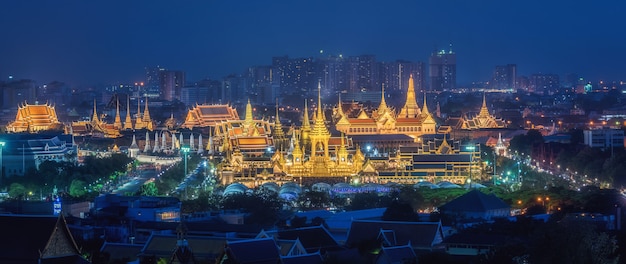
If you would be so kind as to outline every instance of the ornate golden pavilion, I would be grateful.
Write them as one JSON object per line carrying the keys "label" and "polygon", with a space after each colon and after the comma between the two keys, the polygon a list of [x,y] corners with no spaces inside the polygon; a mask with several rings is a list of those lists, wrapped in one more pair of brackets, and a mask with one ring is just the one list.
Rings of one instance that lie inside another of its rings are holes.
{"label": "ornate golden pavilion", "polygon": [[349,116],[342,108],[341,98],[337,108],[337,114],[335,126],[337,130],[348,135],[370,135],[393,134],[402,134],[407,135],[417,140],[422,134],[436,134],[436,123],[428,109],[425,95],[422,109],[421,111],[416,101],[413,77],[410,75],[406,100],[404,106],[397,112],[386,104],[384,87],[383,85],[381,102],[376,110],[368,114],[362,107],[357,116]]}
{"label": "ornate golden pavilion", "polygon": [[487,107],[485,94],[483,94],[483,98],[482,105],[477,115],[472,113],[466,114],[462,117],[461,129],[472,130],[487,128],[506,128],[506,123],[501,119],[495,117],[491,115],[489,110]]}
{"label": "ornate golden pavilion", "polygon": [[31,133],[48,130],[52,129],[56,127],[62,128],[62,124],[58,120],[55,107],[48,104],[40,105],[32,105],[25,103],[23,105],[19,105],[16,116],[15,121],[9,123],[6,127],[6,131],[16,133],[23,132],[27,132]]}
{"label": "ornate golden pavilion", "polygon": [[[213,140],[227,154],[220,167],[220,172],[223,184],[238,182],[251,186],[257,186],[268,181],[276,181],[280,182],[313,178],[322,178],[351,179],[363,172],[367,162],[363,154],[358,148],[350,153],[344,136],[333,138],[328,130],[324,113],[321,107],[321,89],[318,84],[318,107],[314,115],[314,121],[312,129],[308,120],[308,112],[304,111],[303,126],[299,129],[291,129],[291,138],[288,150],[283,149],[287,144],[280,145],[280,141],[286,141],[278,113],[274,123],[262,120],[253,120],[252,115],[252,108],[249,101],[246,107],[246,114],[244,120],[225,121],[216,125]],[[333,153],[331,143],[337,140],[341,142],[335,144]]]}
{"label": "ornate golden pavilion", "polygon": [[195,107],[189,110],[182,126],[184,128],[192,129],[195,127],[212,127],[221,122],[239,120],[239,116],[236,109],[233,108],[229,105],[224,105],[220,104],[214,105],[197,105],[196,103]]}
{"label": "ornate golden pavilion", "polygon": [[137,130],[146,129],[152,131],[155,127],[154,123],[150,116],[147,97],[146,100],[143,114],[141,113],[140,104],[138,104],[136,118],[134,124],[133,123],[130,112],[130,103],[128,98],[127,105],[127,111],[125,121],[122,125],[119,105],[119,101],[117,101],[115,118],[113,123],[107,123],[100,119],[98,114],[95,100],[94,99],[93,113],[90,121],[73,121],[67,133],[78,135],[83,135],[92,134],[90,135],[100,134],[104,137],[111,138],[121,137],[120,130],[130,130],[134,129]]}

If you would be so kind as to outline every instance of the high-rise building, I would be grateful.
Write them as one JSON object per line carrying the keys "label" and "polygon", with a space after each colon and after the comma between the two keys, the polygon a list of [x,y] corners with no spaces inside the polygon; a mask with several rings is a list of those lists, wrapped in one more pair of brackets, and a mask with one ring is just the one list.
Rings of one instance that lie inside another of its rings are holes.
{"label": "high-rise building", "polygon": [[36,102],[37,98],[37,92],[39,88],[34,80],[23,79],[21,80],[13,80],[0,86],[1,90],[2,106],[5,109],[12,109],[19,105],[18,104],[26,102]]}
{"label": "high-rise building", "polygon": [[529,85],[529,92],[546,95],[550,95],[556,93],[560,88],[559,76],[556,74],[534,74],[530,76]]}
{"label": "high-rise building", "polygon": [[346,64],[345,63],[346,69],[343,73],[347,75],[348,88],[348,92],[380,91],[380,70],[379,63],[377,63],[374,55],[362,55],[360,56],[353,56],[348,58]]}
{"label": "high-rise building", "polygon": [[281,93],[288,94],[296,94],[311,93],[315,91],[315,85],[317,82],[315,79],[315,70],[313,58],[289,58],[287,55],[282,57],[272,57],[272,69],[275,71],[272,78],[279,78],[275,81],[279,82]]}
{"label": "high-rise building", "polygon": [[153,67],[145,67],[146,73],[146,79],[144,83],[137,92],[137,96],[140,97],[148,96],[151,97],[159,97],[161,89],[160,88],[161,83],[160,80],[160,73],[166,70],[165,68],[157,65]]}
{"label": "high-rise building", "polygon": [[167,101],[180,100],[181,92],[182,87],[185,85],[185,75],[183,71],[177,71],[163,70],[165,71],[160,71],[159,75],[160,91],[160,98]]}
{"label": "high-rise building", "polygon": [[345,69],[346,71],[345,60],[342,55],[337,56],[333,56],[323,57],[316,59],[316,76],[315,78],[321,82],[322,87],[324,87],[326,92],[334,94],[341,91],[347,90],[348,86],[347,85],[346,76],[344,73]]}
{"label": "high-rise building", "polygon": [[381,83],[384,83],[387,91],[392,92],[395,90],[404,91],[407,89],[407,83],[409,83],[409,78],[412,74],[413,77],[415,90],[419,92],[424,91],[425,87],[424,68],[424,62],[414,62],[399,60],[392,62],[382,62],[382,69]]}
{"label": "high-rise building", "polygon": [[447,51],[443,50],[435,52],[430,56],[429,61],[430,90],[435,91],[441,91],[455,89],[456,87],[456,55],[451,49]]}
{"label": "high-rise building", "polygon": [[516,64],[508,64],[506,65],[500,65],[496,66],[494,72],[491,85],[492,89],[506,90],[510,89],[515,90],[516,88],[516,79],[517,77]]}
{"label": "high-rise building", "polygon": [[249,79],[244,76],[236,75],[230,75],[225,77],[222,83],[220,95],[217,103],[226,104],[242,105],[252,96],[248,92],[248,87]]}

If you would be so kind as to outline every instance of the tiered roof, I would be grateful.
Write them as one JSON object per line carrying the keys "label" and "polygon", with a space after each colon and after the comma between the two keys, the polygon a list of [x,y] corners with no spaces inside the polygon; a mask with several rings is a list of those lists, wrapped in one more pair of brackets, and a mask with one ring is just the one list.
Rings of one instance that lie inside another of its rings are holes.
{"label": "tiered roof", "polygon": [[17,107],[18,109],[16,116],[15,121],[10,123],[7,127],[7,131],[14,132],[35,132],[49,129],[56,125],[60,125],[54,106],[48,104],[42,105],[30,105],[26,103]]}
{"label": "tiered roof", "polygon": [[214,126],[220,122],[232,120],[239,120],[239,116],[236,109],[235,109],[229,105],[224,105],[220,104],[216,105],[196,105],[194,108],[189,110],[184,122],[182,126],[186,128],[201,127]]}

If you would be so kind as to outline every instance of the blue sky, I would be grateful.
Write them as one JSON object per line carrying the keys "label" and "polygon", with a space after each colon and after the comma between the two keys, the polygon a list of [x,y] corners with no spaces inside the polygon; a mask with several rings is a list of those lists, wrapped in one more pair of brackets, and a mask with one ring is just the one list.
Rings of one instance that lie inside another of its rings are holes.
{"label": "blue sky", "polygon": [[271,64],[271,56],[288,55],[292,57],[317,56],[322,49],[327,54],[342,54],[346,56],[373,54],[383,61],[402,59],[427,62],[428,55],[436,48],[446,48],[450,42],[457,53],[457,73],[459,83],[489,79],[495,65],[517,63],[519,75],[538,72],[563,74],[577,73],[591,80],[613,80],[626,79],[626,19],[622,14],[626,1],[494,1],[384,1],[376,0],[342,1],[323,0],[233,1],[16,1],[0,2],[0,77],[4,80],[8,75],[34,79],[41,83],[57,80],[76,85],[102,84],[143,80],[145,66],[158,65],[187,72],[189,81],[207,77],[217,79],[231,73],[241,73],[249,66]]}

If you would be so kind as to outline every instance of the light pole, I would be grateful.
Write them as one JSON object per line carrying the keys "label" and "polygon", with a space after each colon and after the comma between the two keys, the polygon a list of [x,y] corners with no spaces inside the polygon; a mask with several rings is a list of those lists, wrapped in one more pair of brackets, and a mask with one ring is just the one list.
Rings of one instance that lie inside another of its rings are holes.
{"label": "light pole", "polygon": [[0,141],[0,183],[2,183],[3,177],[3,160],[2,155],[3,147],[4,147],[6,143],[4,141]]}
{"label": "light pole", "polygon": [[469,172],[469,189],[471,189],[472,185],[472,170],[474,154],[475,146],[471,145],[472,146],[467,146],[466,149],[471,151],[470,157]]}
{"label": "light pole", "polygon": [[[187,154],[189,153],[190,149],[190,147],[188,146],[184,146],[180,148],[184,155],[184,178],[188,177],[187,176]],[[187,186],[185,186],[185,196],[187,196]]]}
{"label": "light pole", "polygon": [[497,161],[496,152],[494,149],[493,154],[493,159],[494,157],[493,166],[493,179],[494,187],[497,183],[496,179],[497,175]]}

